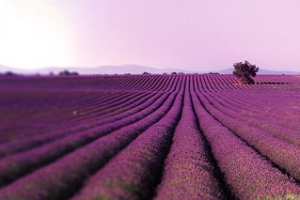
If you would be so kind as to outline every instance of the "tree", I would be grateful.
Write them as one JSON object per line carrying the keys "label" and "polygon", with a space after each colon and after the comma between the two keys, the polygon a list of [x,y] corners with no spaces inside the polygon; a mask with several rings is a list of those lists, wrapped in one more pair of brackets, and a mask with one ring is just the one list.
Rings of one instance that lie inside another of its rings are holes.
{"label": "tree", "polygon": [[80,74],[77,72],[69,72],[68,70],[64,70],[58,73],[60,74],[58,75],[63,76],[73,75],[76,76]]}
{"label": "tree", "polygon": [[17,74],[11,71],[8,71],[4,73],[3,76],[17,76]]}
{"label": "tree", "polygon": [[259,71],[259,68],[255,66],[257,65],[251,65],[246,59],[244,63],[240,62],[238,63],[234,63],[233,67],[234,67],[233,75],[238,78],[240,79],[239,83],[244,84],[253,84],[255,83],[252,77],[255,77],[257,72]]}

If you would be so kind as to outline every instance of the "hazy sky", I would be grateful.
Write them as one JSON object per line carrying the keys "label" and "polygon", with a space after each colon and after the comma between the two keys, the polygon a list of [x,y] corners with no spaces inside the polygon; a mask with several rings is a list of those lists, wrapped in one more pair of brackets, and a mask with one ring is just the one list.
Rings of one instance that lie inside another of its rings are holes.
{"label": "hazy sky", "polygon": [[300,0],[170,0],[0,0],[0,64],[10,66],[30,69],[49,66],[75,66],[94,67],[104,65],[138,64],[160,68],[177,68],[202,71],[203,70],[216,70],[232,67],[233,63],[247,60],[264,69],[283,70],[300,70]]}

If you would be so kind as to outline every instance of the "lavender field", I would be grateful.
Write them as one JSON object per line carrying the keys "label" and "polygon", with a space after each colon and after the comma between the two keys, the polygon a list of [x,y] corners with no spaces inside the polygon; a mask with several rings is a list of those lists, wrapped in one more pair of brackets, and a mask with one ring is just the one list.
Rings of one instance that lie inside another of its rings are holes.
{"label": "lavender field", "polygon": [[198,75],[113,75],[57,77],[0,77],[0,200],[53,200],[68,199],[72,200],[149,199],[164,200],[181,199],[300,199],[300,76],[284,75],[258,75],[255,79],[256,85],[239,85],[233,75]]}

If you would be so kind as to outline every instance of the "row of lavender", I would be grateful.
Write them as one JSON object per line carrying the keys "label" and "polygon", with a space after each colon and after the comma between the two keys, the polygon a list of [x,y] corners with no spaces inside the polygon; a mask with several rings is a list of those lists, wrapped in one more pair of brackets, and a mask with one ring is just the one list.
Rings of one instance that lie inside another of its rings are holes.
{"label": "row of lavender", "polygon": [[[16,90],[13,94],[2,92],[3,96],[1,98],[1,113],[0,115],[2,124],[1,129],[1,136],[0,143],[17,140],[24,136],[35,135],[39,135],[45,132],[54,131],[66,127],[73,127],[80,122],[87,121],[91,125],[93,124],[92,119],[96,120],[104,115],[110,115],[114,112],[118,112],[122,108],[118,102],[113,102],[113,99],[117,100],[128,97],[129,95],[125,93],[117,92],[109,94],[104,92],[91,93],[77,92],[64,92],[32,91]],[[20,120],[19,117],[21,116],[27,116]],[[97,102],[106,102],[102,104]],[[17,95],[13,96],[15,92]],[[100,95],[103,98],[99,98]]]}
{"label": "row of lavender", "polygon": [[[76,127],[77,132],[71,131],[61,130],[22,140],[18,140],[0,145],[2,158],[0,161],[0,182],[1,192],[0,199],[16,199],[20,198],[33,199],[60,199],[72,195],[76,190],[84,181],[83,177],[87,177],[94,172],[139,135],[164,116],[172,106],[182,84],[178,84],[179,77],[173,77],[170,83],[158,84],[158,87],[165,88],[168,92],[158,93],[153,93],[137,91],[132,94],[132,92],[127,92],[126,97],[119,95],[113,102],[124,110],[114,113],[110,112],[106,115],[102,115],[97,119],[93,119],[96,123],[91,128],[83,130]],[[90,125],[92,120],[82,119],[78,123],[79,128],[85,127],[84,122],[87,121]],[[108,110],[111,104],[107,104],[108,98],[104,106]],[[103,102],[95,100],[97,104],[100,108]],[[71,170],[70,165],[75,162],[80,164],[74,166]],[[72,169],[79,173],[72,174]],[[60,184],[65,182],[65,188]],[[181,101],[176,101],[177,105]]]}
{"label": "row of lavender", "polygon": [[[97,122],[102,119],[130,110],[138,105],[136,101],[141,99],[143,95],[147,99],[151,94],[151,90],[142,94],[140,90],[136,89],[141,85],[147,84],[150,81],[144,78],[138,79],[127,79],[131,84],[136,85],[130,91],[124,90],[124,86],[117,90],[105,89],[102,83],[107,80],[110,83],[110,87],[115,87],[123,83],[125,78],[121,76],[118,82],[115,77],[111,77],[112,80],[102,77],[84,77],[80,79],[78,77],[63,79],[59,77],[43,77],[19,77],[0,79],[0,88],[1,92],[0,105],[0,117],[2,126],[0,127],[1,135],[0,143],[19,139],[24,136],[37,135],[51,131],[55,131],[59,129],[64,129],[71,126],[73,130],[77,124],[83,124],[87,127],[80,128],[87,128],[97,126]],[[163,79],[161,76],[156,86],[161,92],[169,89],[168,85],[174,83],[175,77],[168,79]],[[20,120],[19,116],[27,116]],[[71,86],[73,90],[68,90]],[[77,86],[82,84],[82,87]],[[98,85],[98,88],[93,85]],[[18,120],[18,123],[13,123]]]}
{"label": "row of lavender", "polygon": [[0,77],[0,85],[1,89],[7,88],[11,90],[13,89],[20,88],[28,89],[29,88],[36,88],[38,89],[42,87],[45,90],[77,90],[97,90],[95,91],[104,90],[121,90],[119,89],[126,90],[158,91],[167,91],[167,86],[175,77],[172,75],[167,76],[165,75],[93,75],[91,76],[87,76],[53,77],[46,76],[36,77],[25,76],[15,77]]}
{"label": "row of lavender", "polygon": [[[294,118],[288,126],[287,119],[268,120],[275,113],[281,113],[276,107],[276,102],[256,106],[250,99],[261,97],[255,103],[262,103],[268,100],[268,95],[260,97],[265,91],[272,90],[274,97],[279,97],[287,93],[293,95],[299,85],[298,79],[283,77],[292,83],[279,87],[270,87],[269,85],[235,86],[235,80],[229,76],[203,75],[168,75],[132,76],[114,76],[90,77],[94,83],[99,82],[99,89],[94,86],[91,90],[93,94],[108,94],[103,98],[89,93],[82,107],[88,115],[78,117],[72,127],[37,136],[5,143],[0,145],[0,199],[151,199],[289,199],[298,199],[300,192],[298,173],[298,127],[296,121],[297,112],[292,112]],[[273,109],[270,113],[266,113],[261,109],[267,107]],[[292,101],[293,109],[300,105],[296,101]],[[81,86],[77,91],[84,91]],[[106,85],[100,81],[106,80]]]}
{"label": "row of lavender", "polygon": [[[258,88],[257,95],[252,95],[256,93],[251,91],[251,86],[240,87],[244,94],[244,98],[236,99],[237,94],[233,94],[221,95],[207,87],[202,87],[207,80],[207,77],[197,77],[195,83],[196,90],[196,95],[201,102],[203,106],[197,106],[195,100],[195,105],[200,111],[200,107],[209,116],[214,123],[209,125],[200,123],[205,135],[209,132],[204,129],[206,125],[218,133],[210,143],[213,151],[219,164],[221,170],[224,174],[225,180],[237,198],[242,199],[295,199],[299,198],[300,189],[298,183],[299,179],[297,174],[298,157],[300,149],[296,146],[290,144],[282,139],[283,137],[292,140],[299,137],[299,130],[288,129],[284,124],[278,125],[285,119],[275,118],[271,115],[262,117],[257,112],[256,118],[247,114],[252,113],[256,113],[253,109],[255,105],[250,106],[245,108],[243,103],[250,104],[253,98],[261,98],[259,91],[265,88]],[[265,122],[269,117],[272,118],[273,124]],[[222,129],[220,130],[216,127],[216,123],[220,124]],[[273,97],[271,96],[264,96],[265,100]],[[275,92],[281,92],[284,96],[284,91],[274,91]],[[220,142],[213,147],[216,141]],[[211,136],[207,135],[208,141]]]}
{"label": "row of lavender", "polygon": [[[56,135],[55,137],[59,135],[63,136],[76,130],[80,131],[88,129],[124,118],[137,112],[139,112],[152,104],[149,97],[154,95],[147,93],[139,93],[135,94],[129,93],[123,93],[118,91],[117,93],[112,93],[113,95],[100,96],[104,93],[98,93],[88,94],[94,98],[90,99],[86,102],[73,102],[73,104],[77,104],[78,110],[72,110],[66,111],[72,114],[71,119],[65,118],[58,120],[65,120],[61,127],[66,127],[61,130],[54,130],[55,134],[46,134],[49,135]],[[9,128],[18,127],[21,123],[28,122],[24,125],[33,125],[32,122],[36,123],[38,122],[38,118],[43,120],[48,123],[52,118],[59,118],[65,111],[59,103],[68,97],[62,96],[64,95],[54,97],[56,100],[52,106],[58,107],[58,113],[44,112],[43,105],[37,105],[36,107],[42,111],[35,113],[37,116],[25,115],[29,113],[22,113],[21,109],[16,110],[12,109],[16,106],[21,107],[25,110],[33,112],[33,108],[27,102],[25,98],[31,97],[28,102],[35,105],[37,102],[36,98],[40,98],[33,93],[32,94],[31,88],[26,88],[30,91],[27,97],[21,96],[20,91],[17,91],[17,97],[11,97],[11,93],[2,93],[1,100],[1,105],[9,111],[9,113],[5,113],[1,116],[2,126],[5,129],[3,125],[5,120],[9,119],[9,114],[15,114],[23,120],[10,120]],[[49,94],[40,90],[39,95],[44,95],[46,96],[40,100],[46,100],[49,98]],[[38,139],[32,138],[29,139],[39,143],[43,143],[40,139],[44,136],[37,136]],[[11,146],[20,146],[14,143],[19,142],[16,137],[16,141],[4,144]],[[19,130],[20,135],[28,136],[25,129]],[[14,99],[20,99],[25,101],[19,102],[13,102]],[[5,138],[5,133],[4,130],[1,134],[1,139]],[[47,136],[44,140],[51,140]],[[79,92],[79,95],[84,95],[84,93]],[[71,96],[68,92],[66,95]],[[160,95],[156,95],[157,99]],[[144,106],[137,106],[141,104]],[[172,92],[171,88],[168,89]],[[53,103],[52,101],[47,104]],[[72,116],[76,114],[76,117]],[[7,130],[11,132],[11,129]],[[57,135],[56,132],[60,132]],[[84,113],[84,115],[80,114]],[[99,120],[104,119],[106,120]]]}

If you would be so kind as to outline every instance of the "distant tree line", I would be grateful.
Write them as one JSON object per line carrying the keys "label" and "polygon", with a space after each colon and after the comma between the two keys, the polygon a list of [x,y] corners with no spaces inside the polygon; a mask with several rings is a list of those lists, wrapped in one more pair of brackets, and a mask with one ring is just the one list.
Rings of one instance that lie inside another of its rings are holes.
{"label": "distant tree line", "polygon": [[0,76],[9,76],[7,77],[15,76],[19,76],[19,74],[17,74],[11,71],[6,71],[8,72],[0,73]]}
{"label": "distant tree line", "polygon": [[[69,72],[68,70],[64,70],[58,73],[60,74],[57,75],[64,76],[78,76],[79,74],[80,73],[73,71],[75,72]],[[23,74],[18,74],[14,72],[10,71],[9,71],[2,73],[0,71],[0,76],[5,76],[9,77],[16,76],[20,76]],[[49,73],[50,76],[54,76],[54,73],[52,72]],[[38,76],[41,74],[35,74]]]}
{"label": "distant tree line", "polygon": [[75,74],[75,76],[80,74],[77,72],[69,72],[68,70],[64,70],[58,73],[60,74],[58,75],[63,76],[70,76],[68,75],[74,76]]}

